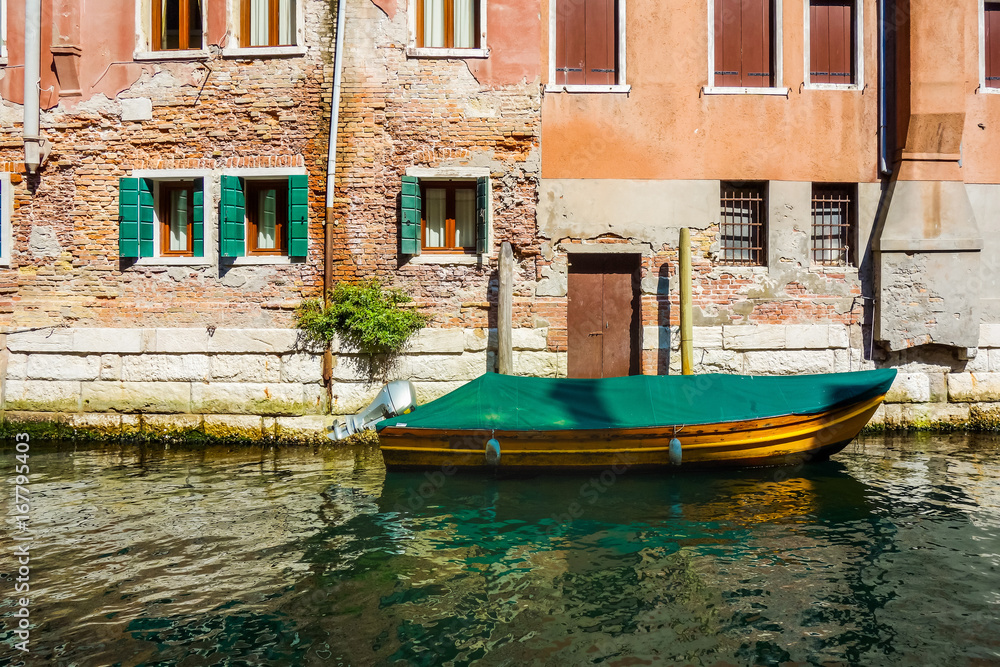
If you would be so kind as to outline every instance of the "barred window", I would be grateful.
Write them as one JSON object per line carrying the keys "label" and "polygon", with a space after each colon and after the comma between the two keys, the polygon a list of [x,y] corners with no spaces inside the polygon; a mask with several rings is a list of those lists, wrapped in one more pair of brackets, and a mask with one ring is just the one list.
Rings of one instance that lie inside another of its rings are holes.
{"label": "barred window", "polygon": [[813,265],[841,266],[854,264],[853,250],[854,210],[856,186],[842,185],[814,184],[812,199],[811,253]]}
{"label": "barred window", "polygon": [[724,262],[731,265],[762,266],[766,264],[767,212],[765,183],[738,183],[722,182],[721,187],[720,255]]}

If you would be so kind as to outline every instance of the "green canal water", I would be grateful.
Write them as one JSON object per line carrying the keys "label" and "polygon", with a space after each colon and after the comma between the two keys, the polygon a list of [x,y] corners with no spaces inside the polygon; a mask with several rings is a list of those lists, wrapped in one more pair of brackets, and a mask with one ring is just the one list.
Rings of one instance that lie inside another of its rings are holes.
{"label": "green canal water", "polygon": [[[624,474],[498,479],[462,475],[385,473],[378,449],[89,447],[30,442],[29,532],[18,532],[14,442],[0,446],[3,528],[0,574],[0,664],[123,665],[293,665],[448,664],[519,665],[762,664],[1000,664],[1000,440],[988,436],[863,437],[826,465],[686,476]],[[28,653],[15,648],[18,605],[16,548],[26,543],[30,552]]]}

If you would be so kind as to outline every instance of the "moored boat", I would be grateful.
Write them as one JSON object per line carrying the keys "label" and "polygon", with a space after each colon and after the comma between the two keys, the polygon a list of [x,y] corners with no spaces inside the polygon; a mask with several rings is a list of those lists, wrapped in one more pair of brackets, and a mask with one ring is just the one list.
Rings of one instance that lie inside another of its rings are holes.
{"label": "moored boat", "polygon": [[679,467],[685,468],[783,465],[829,458],[856,437],[883,400],[897,373],[893,368],[849,373],[787,376],[694,375],[638,376],[598,379],[554,379],[486,374],[438,399],[376,425],[387,469],[478,469],[516,471],[580,470],[624,467],[631,470]]}

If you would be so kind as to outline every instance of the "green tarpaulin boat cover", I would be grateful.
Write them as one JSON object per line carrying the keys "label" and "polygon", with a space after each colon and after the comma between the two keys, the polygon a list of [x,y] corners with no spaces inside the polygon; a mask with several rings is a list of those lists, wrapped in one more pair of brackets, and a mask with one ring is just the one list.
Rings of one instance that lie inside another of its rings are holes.
{"label": "green tarpaulin boat cover", "polygon": [[520,377],[488,373],[431,402],[416,408],[413,412],[382,421],[377,430],[394,425],[428,429],[530,431],[624,428],[706,424],[794,414],[808,415],[870,398],[887,392],[896,374],[894,368],[848,373],[787,376],[748,376],[719,374],[621,377],[600,379],[563,379]]}

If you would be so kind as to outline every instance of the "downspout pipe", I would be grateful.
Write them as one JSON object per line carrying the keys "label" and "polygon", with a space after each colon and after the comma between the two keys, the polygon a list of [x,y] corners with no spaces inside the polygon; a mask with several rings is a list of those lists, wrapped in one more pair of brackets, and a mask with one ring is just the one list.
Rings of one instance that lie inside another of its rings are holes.
{"label": "downspout pipe", "polygon": [[[329,305],[329,294],[333,287],[334,229],[336,225],[334,214],[339,116],[339,105],[342,82],[343,40],[345,33],[345,8],[346,0],[337,0],[337,19],[335,32],[334,75],[331,105],[326,185],[326,209],[324,243],[324,279],[323,283],[324,305]],[[332,351],[328,346],[324,353],[322,371],[324,381],[329,395],[332,391],[331,381],[333,364]],[[327,396],[332,407],[332,395]]]}
{"label": "downspout pipe", "polygon": [[36,174],[43,160],[42,144],[46,141],[39,136],[40,112],[40,70],[41,48],[41,0],[26,0],[25,6],[24,59],[24,71],[23,138],[25,153],[25,167],[29,174]]}
{"label": "downspout pipe", "polygon": [[884,176],[891,175],[892,169],[889,152],[889,114],[888,103],[889,99],[888,82],[889,73],[887,67],[889,60],[887,52],[889,45],[887,18],[888,13],[887,6],[890,0],[878,0],[878,36],[879,40],[878,51],[878,108],[879,171]]}

